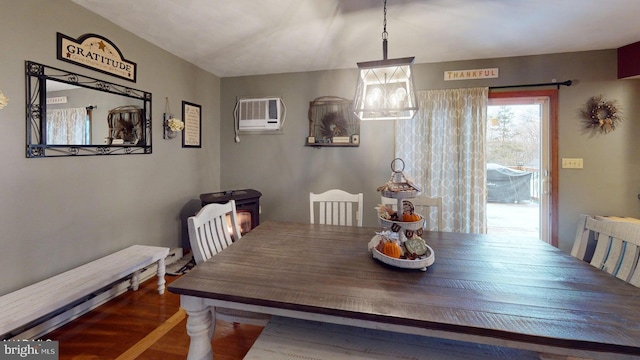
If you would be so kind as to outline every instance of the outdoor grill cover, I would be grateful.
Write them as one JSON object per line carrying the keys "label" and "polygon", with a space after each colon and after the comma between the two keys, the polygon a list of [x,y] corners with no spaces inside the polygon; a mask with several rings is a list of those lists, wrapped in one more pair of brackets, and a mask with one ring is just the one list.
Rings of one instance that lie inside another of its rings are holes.
{"label": "outdoor grill cover", "polygon": [[530,185],[532,173],[530,172],[512,169],[495,163],[487,163],[487,176],[488,202],[511,203],[530,200]]}

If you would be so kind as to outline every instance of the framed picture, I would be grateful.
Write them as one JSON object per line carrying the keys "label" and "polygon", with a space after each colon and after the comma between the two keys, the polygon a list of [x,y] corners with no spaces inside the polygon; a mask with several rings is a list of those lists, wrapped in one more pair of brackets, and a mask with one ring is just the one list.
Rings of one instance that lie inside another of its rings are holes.
{"label": "framed picture", "polygon": [[201,106],[196,104],[190,103],[182,100],[182,117],[184,121],[184,127],[182,141],[182,148],[190,147],[201,148],[201,127],[202,123]]}
{"label": "framed picture", "polygon": [[309,134],[306,145],[319,147],[324,146],[351,146],[355,147],[359,146],[360,119],[353,113],[352,100],[330,96],[317,98],[310,102],[309,115]]}

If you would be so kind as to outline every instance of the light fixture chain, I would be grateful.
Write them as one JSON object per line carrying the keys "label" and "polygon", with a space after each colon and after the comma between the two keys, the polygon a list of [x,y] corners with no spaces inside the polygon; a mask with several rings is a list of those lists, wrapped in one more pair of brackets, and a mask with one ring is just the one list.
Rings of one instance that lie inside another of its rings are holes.
{"label": "light fixture chain", "polygon": [[387,60],[388,47],[388,43],[387,38],[388,40],[388,34],[386,30],[387,18],[386,20],[387,10],[386,3],[387,5],[387,0],[384,0],[384,10],[383,31],[382,35],[383,45],[383,60]]}
{"label": "light fixture chain", "polygon": [[384,10],[383,15],[384,13],[383,28],[382,39],[385,40],[388,38],[388,34],[386,29],[387,23],[387,0],[384,0]]}

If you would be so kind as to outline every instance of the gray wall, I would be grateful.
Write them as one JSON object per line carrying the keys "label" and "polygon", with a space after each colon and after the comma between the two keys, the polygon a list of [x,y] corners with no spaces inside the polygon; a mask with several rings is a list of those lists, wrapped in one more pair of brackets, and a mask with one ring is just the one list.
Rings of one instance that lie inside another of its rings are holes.
{"label": "gray wall", "polygon": [[[220,79],[158,48],[67,0],[0,0],[0,31],[3,35],[0,62],[0,89],[10,100],[8,106],[0,111],[0,165],[0,295],[103,256],[132,244],[160,245],[173,248],[182,246],[183,231],[181,217],[199,207],[198,194],[219,190],[220,149],[219,136],[219,119]],[[24,60],[30,60],[112,82],[152,92],[153,153],[149,155],[108,156],[32,159],[25,158],[25,87]],[[125,57],[138,64],[138,80],[134,83],[61,61],[56,59],[56,31],[75,38],[87,33],[93,33],[106,37],[119,47]],[[165,97],[169,97],[171,110],[181,118],[181,100],[202,105],[203,147],[182,149],[180,136],[168,141],[162,138],[162,114],[165,109]]]}
{"label": "gray wall", "polygon": [[[335,187],[364,194],[364,226],[377,226],[374,207],[380,198],[375,189],[388,180],[391,171],[389,165],[394,157],[394,127],[392,121],[361,122],[361,147],[353,148],[315,148],[303,146],[308,132],[308,103],[319,96],[336,96],[352,98],[357,75],[356,70],[343,70],[276,75],[223,78],[221,93],[221,143],[223,149],[221,183],[223,188],[254,188],[263,192],[261,219],[308,222],[308,192],[319,192]],[[543,83],[556,81],[573,80],[573,87],[561,87],[559,95],[559,157],[584,157],[584,170],[559,169],[559,247],[567,252],[571,249],[579,213],[640,217],[640,201],[635,197],[640,191],[640,168],[638,160],[640,128],[637,119],[640,114],[636,99],[640,94],[640,80],[617,80],[617,63],[616,50],[415,65],[416,88],[421,90],[468,87]],[[239,143],[234,142],[233,107],[237,97],[257,97],[281,96],[288,107],[283,135],[243,135]],[[591,136],[583,131],[578,113],[590,96],[601,95],[618,101],[626,119],[620,128],[606,135]],[[443,81],[443,71],[499,67],[499,79],[456,81]]]}

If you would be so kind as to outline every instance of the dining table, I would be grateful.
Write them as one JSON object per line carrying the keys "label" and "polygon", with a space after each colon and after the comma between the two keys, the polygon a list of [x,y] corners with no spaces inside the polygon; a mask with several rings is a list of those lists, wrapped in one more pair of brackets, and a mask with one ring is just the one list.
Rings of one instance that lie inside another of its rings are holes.
{"label": "dining table", "polygon": [[421,236],[433,250],[434,262],[424,271],[391,266],[374,259],[367,245],[382,228],[310,224],[274,221],[262,223],[212,258],[171,283],[168,290],[181,296],[181,306],[188,314],[186,330],[190,337],[189,359],[213,359],[211,339],[215,325],[215,306],[264,313],[277,316],[390,331],[400,333],[528,350],[555,356],[569,356],[593,359],[640,359],[640,289],[584,262],[541,240],[526,236],[426,231]]}

